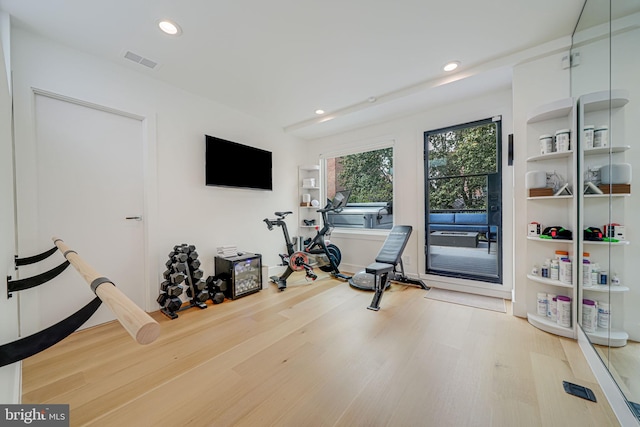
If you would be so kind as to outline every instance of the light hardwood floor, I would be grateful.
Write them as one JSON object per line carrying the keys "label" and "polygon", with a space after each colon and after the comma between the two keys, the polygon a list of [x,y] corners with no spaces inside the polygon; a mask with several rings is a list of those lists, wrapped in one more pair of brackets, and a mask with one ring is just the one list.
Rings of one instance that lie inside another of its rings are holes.
{"label": "light hardwood floor", "polygon": [[602,359],[621,390],[630,401],[636,402],[640,402],[640,372],[638,368],[640,365],[640,343],[632,341],[628,341],[624,347],[614,347],[610,348],[598,345],[594,346],[600,357]]}
{"label": "light hardwood floor", "polygon": [[[395,283],[384,295],[379,313],[367,310],[373,294],[352,289],[344,282],[327,279],[308,284],[291,285],[282,294],[272,287],[252,295],[201,310],[194,308],[180,312],[176,321],[154,312],[163,329],[159,340],[147,346],[138,346],[116,322],[78,332],[51,348],[24,361],[23,403],[70,403],[71,425],[132,426],[510,426],[613,426],[618,425],[576,342],[539,331],[522,319],[505,314],[426,299],[424,290]],[[590,387],[597,396],[598,404],[565,394],[562,379]]]}

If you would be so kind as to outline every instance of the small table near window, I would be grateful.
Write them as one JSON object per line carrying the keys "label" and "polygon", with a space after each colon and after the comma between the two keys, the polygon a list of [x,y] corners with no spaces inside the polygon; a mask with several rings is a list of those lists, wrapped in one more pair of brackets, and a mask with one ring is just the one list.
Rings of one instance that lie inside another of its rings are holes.
{"label": "small table near window", "polygon": [[443,246],[464,247],[475,248],[478,246],[478,241],[479,233],[475,232],[444,231],[435,231],[430,234],[430,245]]}

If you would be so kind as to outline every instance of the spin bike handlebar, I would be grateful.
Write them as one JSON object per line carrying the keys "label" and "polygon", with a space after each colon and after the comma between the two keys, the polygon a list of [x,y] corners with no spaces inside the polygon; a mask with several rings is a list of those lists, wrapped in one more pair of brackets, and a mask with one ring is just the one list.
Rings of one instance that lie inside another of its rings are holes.
{"label": "spin bike handlebar", "polygon": [[320,213],[324,213],[331,212],[340,213],[344,208],[345,207],[335,208],[333,206],[328,206],[322,209],[318,209],[316,212]]}

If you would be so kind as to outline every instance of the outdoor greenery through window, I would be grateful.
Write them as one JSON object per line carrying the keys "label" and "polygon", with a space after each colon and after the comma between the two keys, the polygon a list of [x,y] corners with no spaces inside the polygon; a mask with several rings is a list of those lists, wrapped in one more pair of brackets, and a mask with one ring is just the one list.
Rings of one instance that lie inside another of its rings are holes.
{"label": "outdoor greenery through window", "polygon": [[351,194],[347,206],[341,213],[329,215],[329,220],[335,227],[371,229],[391,229],[393,225],[393,147],[384,148],[345,155],[326,159],[326,172],[327,198],[332,199],[338,191],[350,190]]}
{"label": "outdoor greenery through window", "polygon": [[452,129],[439,133],[429,133],[428,138],[428,179],[429,205],[431,211],[459,209],[486,209],[486,195],[487,179],[486,174],[497,172],[496,135],[496,127],[494,123],[487,123],[481,126]]}

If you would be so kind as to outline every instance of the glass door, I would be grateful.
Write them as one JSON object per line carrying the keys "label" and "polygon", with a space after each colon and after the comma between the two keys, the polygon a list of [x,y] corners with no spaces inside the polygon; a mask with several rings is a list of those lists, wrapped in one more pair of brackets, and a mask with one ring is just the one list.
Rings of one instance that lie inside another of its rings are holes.
{"label": "glass door", "polygon": [[501,150],[501,118],[493,118],[424,133],[426,236],[425,241],[426,273],[444,276],[463,278],[494,283],[502,283],[502,251],[501,247],[502,199],[500,154]]}

